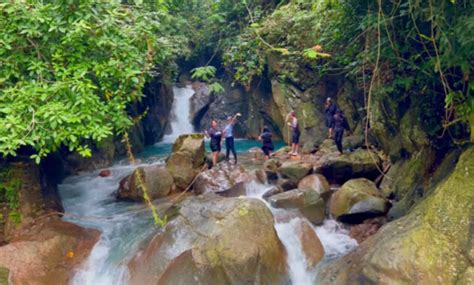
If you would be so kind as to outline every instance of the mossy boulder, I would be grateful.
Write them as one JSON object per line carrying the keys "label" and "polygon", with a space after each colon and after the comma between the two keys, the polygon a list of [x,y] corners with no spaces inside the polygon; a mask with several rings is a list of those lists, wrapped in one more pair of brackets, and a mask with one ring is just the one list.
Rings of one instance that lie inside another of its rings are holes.
{"label": "mossy boulder", "polygon": [[325,177],[319,174],[313,174],[303,178],[298,184],[298,188],[301,189],[306,189],[308,188],[313,190],[317,192],[321,197],[325,199],[329,198],[331,191],[330,185]]}
{"label": "mossy boulder", "polygon": [[8,269],[3,267],[0,267],[0,285],[9,285],[9,273],[10,273]]}
{"label": "mossy boulder", "polygon": [[329,154],[321,158],[322,164],[316,167],[315,172],[322,174],[330,181],[339,183],[343,183],[348,180],[354,178],[367,178],[374,181],[380,174],[380,169],[382,169],[382,161],[379,155],[375,152],[362,149],[359,149],[350,153],[345,153],[341,155]]}
{"label": "mossy boulder", "polygon": [[330,212],[335,218],[349,222],[358,222],[368,217],[381,215],[387,212],[389,207],[389,203],[381,194],[372,181],[364,178],[360,178],[347,181],[340,189],[333,194],[330,206]]}
{"label": "mossy boulder", "polygon": [[[166,168],[158,166],[149,166],[145,167],[140,167],[134,170],[132,174],[124,178],[120,181],[117,196],[119,199],[123,199],[135,201],[144,201],[144,194],[142,184],[139,182],[142,181],[146,189],[148,195],[151,200],[165,197],[170,194],[174,187],[174,179]],[[140,174],[141,180],[137,179]]]}
{"label": "mossy boulder", "polygon": [[263,166],[266,171],[273,171],[273,172],[277,171],[280,166],[281,166],[281,162],[277,159],[270,159],[265,161]]}
{"label": "mossy boulder", "polygon": [[405,216],[382,227],[379,232],[361,244],[358,249],[327,267],[320,276],[320,284],[450,284],[471,284],[472,279],[473,249],[472,227],[474,220],[474,181],[473,177],[474,169],[474,146],[470,146],[461,156],[452,174],[442,182]]}
{"label": "mossy boulder", "polygon": [[325,205],[324,200],[320,197],[319,193],[310,188],[304,189],[296,189],[270,196],[268,200],[271,205],[276,208],[282,208],[289,209],[296,208],[310,221],[315,224],[320,224],[324,221],[325,215]]}
{"label": "mossy boulder", "polygon": [[188,134],[179,136],[173,145],[172,152],[166,163],[166,167],[171,174],[178,189],[183,190],[187,188],[197,174],[199,173],[205,162],[204,136],[201,134]]}
{"label": "mossy boulder", "polygon": [[187,198],[178,205],[178,215],[162,229],[157,229],[153,237],[144,246],[143,250],[129,264],[131,275],[130,284],[267,284],[286,284],[288,277],[286,265],[286,252],[275,231],[273,216],[264,203],[256,199],[244,198],[223,198],[212,193]]}
{"label": "mossy boulder", "polygon": [[311,173],[313,169],[313,165],[309,163],[300,161],[289,161],[285,162],[278,168],[278,172],[285,178],[289,179],[296,183],[297,183],[306,176],[310,174],[312,174]]}

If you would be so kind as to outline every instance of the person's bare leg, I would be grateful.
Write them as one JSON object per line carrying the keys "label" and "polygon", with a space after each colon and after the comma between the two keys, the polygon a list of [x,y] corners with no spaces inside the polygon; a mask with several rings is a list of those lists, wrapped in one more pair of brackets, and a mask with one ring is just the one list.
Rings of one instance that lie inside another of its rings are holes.
{"label": "person's bare leg", "polygon": [[294,151],[295,155],[298,155],[299,148],[299,144],[295,144],[295,153]]}
{"label": "person's bare leg", "polygon": [[213,152],[213,165],[214,167],[217,163],[218,156],[218,152]]}

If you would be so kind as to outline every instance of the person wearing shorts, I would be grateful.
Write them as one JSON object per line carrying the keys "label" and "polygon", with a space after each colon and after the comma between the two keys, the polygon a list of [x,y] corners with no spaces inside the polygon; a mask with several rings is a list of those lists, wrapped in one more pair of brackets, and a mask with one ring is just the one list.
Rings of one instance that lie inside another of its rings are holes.
{"label": "person wearing shorts", "polygon": [[293,111],[289,113],[288,118],[288,124],[291,129],[291,138],[292,148],[290,154],[290,155],[297,156],[298,154],[300,133],[298,121],[295,111]]}
{"label": "person wearing shorts", "polygon": [[221,130],[218,128],[218,124],[216,120],[212,120],[211,124],[211,128],[209,128],[209,130],[205,132],[206,136],[210,138],[210,147],[212,152],[212,156],[213,166],[217,164],[218,160],[218,157],[221,150],[221,143],[223,134]]}

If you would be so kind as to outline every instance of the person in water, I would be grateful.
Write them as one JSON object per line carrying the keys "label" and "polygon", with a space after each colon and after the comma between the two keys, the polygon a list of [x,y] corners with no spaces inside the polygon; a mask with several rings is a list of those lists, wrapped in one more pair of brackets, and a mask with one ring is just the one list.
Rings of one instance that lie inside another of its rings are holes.
{"label": "person in water", "polygon": [[241,113],[237,113],[233,116],[229,116],[228,118],[228,122],[224,129],[224,133],[226,149],[226,158],[228,161],[230,157],[230,153],[231,151],[234,157],[234,163],[237,164],[237,156],[234,144],[233,129],[237,119],[237,117],[241,116]]}
{"label": "person in water", "polygon": [[351,131],[346,118],[345,117],[342,111],[338,109],[333,117],[333,119],[331,127],[334,131],[334,138],[337,148],[341,155],[342,153],[343,155],[342,139],[343,140],[344,131],[346,128],[350,134],[352,132]]}
{"label": "person in water", "polygon": [[259,136],[259,140],[263,141],[262,142],[262,146],[261,148],[265,156],[265,160],[268,160],[272,151],[274,150],[274,148],[272,140],[272,134],[267,126],[264,126],[262,134]]}
{"label": "person in water", "polygon": [[291,134],[291,138],[292,148],[290,154],[290,155],[297,156],[298,154],[300,133],[298,121],[295,111],[291,111],[287,117],[288,117],[288,125],[291,129],[292,130]]}
{"label": "person in water", "polygon": [[325,109],[325,122],[326,126],[328,129],[328,138],[333,138],[333,127],[332,127],[335,113],[338,109],[337,105],[334,102],[333,104],[332,98],[328,97],[326,100]]}
{"label": "person in water", "polygon": [[212,152],[212,156],[213,166],[215,166],[216,165],[218,161],[218,157],[221,150],[221,143],[223,134],[221,130],[219,129],[218,124],[216,120],[212,120],[211,123],[211,127],[205,133],[206,136],[210,138],[210,147]]}

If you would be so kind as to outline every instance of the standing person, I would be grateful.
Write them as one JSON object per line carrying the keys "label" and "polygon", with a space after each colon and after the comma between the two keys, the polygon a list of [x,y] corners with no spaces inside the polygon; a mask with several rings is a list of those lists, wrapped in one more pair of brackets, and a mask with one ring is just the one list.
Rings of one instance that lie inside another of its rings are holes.
{"label": "standing person", "polygon": [[333,129],[332,124],[333,126],[334,115],[335,115],[338,108],[336,104],[334,102],[333,104],[332,98],[328,97],[326,100],[325,107],[325,120],[326,126],[328,129],[328,138],[333,138]]}
{"label": "standing person", "polygon": [[212,153],[213,166],[215,166],[216,165],[218,161],[218,157],[221,150],[222,131],[218,128],[218,124],[216,120],[212,120],[211,123],[211,128],[208,129],[210,130],[205,131],[205,135],[210,138],[210,146]]}
{"label": "standing person", "polygon": [[263,141],[262,142],[262,146],[261,148],[265,156],[265,160],[268,160],[272,151],[274,150],[274,148],[272,140],[272,134],[267,126],[264,126],[262,134],[259,136],[259,140]]}
{"label": "standing person", "polygon": [[229,160],[230,154],[231,151],[234,157],[235,164],[237,164],[237,156],[234,144],[233,129],[237,119],[237,117],[241,116],[241,113],[237,113],[233,116],[229,116],[228,118],[228,122],[224,129],[224,133],[226,148],[226,159]]}
{"label": "standing person", "polygon": [[296,156],[298,155],[299,141],[300,133],[298,121],[295,111],[291,111],[287,117],[289,118],[288,120],[288,124],[292,131],[291,136],[292,148],[290,154],[291,155]]}
{"label": "standing person", "polygon": [[343,155],[342,139],[343,141],[344,130],[346,129],[351,133],[347,120],[344,115],[342,111],[338,109],[335,114],[333,118],[332,126],[331,126],[334,130],[334,138],[337,148],[341,155],[342,153]]}

